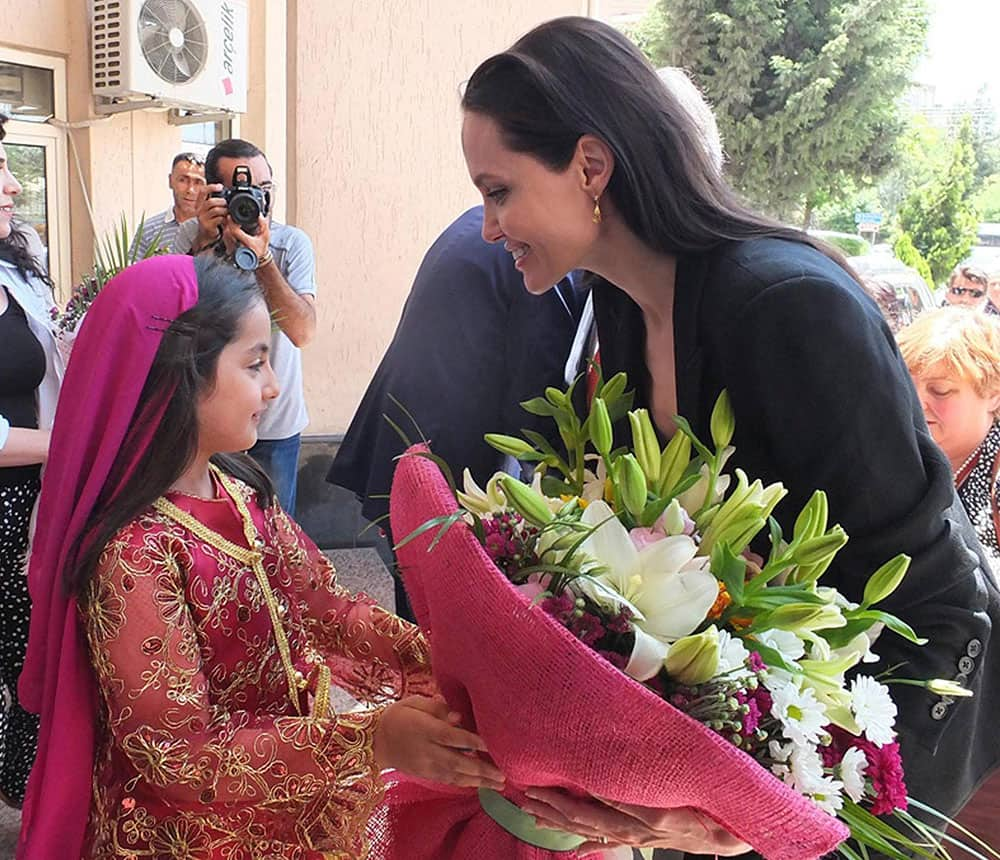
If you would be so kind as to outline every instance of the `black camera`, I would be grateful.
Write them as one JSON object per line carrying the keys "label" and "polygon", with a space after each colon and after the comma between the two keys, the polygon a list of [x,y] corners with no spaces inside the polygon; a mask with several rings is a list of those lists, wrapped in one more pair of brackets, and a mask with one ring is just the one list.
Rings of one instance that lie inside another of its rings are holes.
{"label": "black camera", "polygon": [[213,192],[212,196],[224,199],[227,203],[229,216],[248,234],[255,235],[258,231],[258,218],[262,215],[267,218],[270,208],[270,192],[252,184],[251,173],[248,166],[240,165],[234,169],[231,187],[225,188],[221,191]]}

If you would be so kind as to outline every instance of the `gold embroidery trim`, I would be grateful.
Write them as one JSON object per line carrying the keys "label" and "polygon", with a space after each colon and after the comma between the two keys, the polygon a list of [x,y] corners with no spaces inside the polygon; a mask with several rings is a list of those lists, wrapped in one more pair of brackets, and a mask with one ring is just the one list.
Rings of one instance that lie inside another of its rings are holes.
{"label": "gold embroidery trim", "polygon": [[[232,499],[240,514],[248,546],[257,547],[256,551],[238,546],[206,526],[190,514],[163,497],[158,498],[153,504],[156,510],[174,520],[203,541],[251,568],[257,580],[268,609],[277,646],[287,680],[290,699],[297,715],[301,716],[300,691],[307,686],[308,682],[304,675],[293,667],[289,643],[280,618],[280,609],[263,566],[263,540],[258,533],[244,499],[225,474],[213,464],[209,465],[225,491]],[[317,699],[322,696],[328,706],[329,692],[328,683],[324,693],[320,686],[317,691]],[[328,667],[324,665],[328,679],[330,674]]]}

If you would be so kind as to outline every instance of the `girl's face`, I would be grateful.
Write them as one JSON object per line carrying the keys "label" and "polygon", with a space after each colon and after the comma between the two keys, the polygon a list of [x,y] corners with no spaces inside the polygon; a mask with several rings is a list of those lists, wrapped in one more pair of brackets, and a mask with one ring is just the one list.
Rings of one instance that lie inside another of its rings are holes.
{"label": "girl's face", "polygon": [[921,376],[913,378],[932,437],[953,464],[960,463],[982,442],[992,425],[994,412],[1000,407],[1000,393],[987,397],[980,396],[969,381],[956,377],[941,366],[930,368]]}
{"label": "girl's face", "polygon": [[504,145],[498,125],[490,117],[469,111],[463,121],[462,142],[469,173],[483,197],[484,207],[483,238],[490,242],[503,242],[524,279],[525,289],[534,294],[544,293],[582,263],[598,235],[598,226],[593,221],[594,199],[586,190],[586,174],[577,156],[564,171],[554,171],[533,156],[512,151]]}
{"label": "girl's face", "polygon": [[0,239],[5,239],[10,235],[12,218],[14,213],[14,197],[20,193],[22,189],[20,185],[9,169],[5,148],[0,144]]}
{"label": "girl's face", "polygon": [[279,392],[276,376],[268,360],[271,338],[270,316],[263,301],[254,304],[241,319],[235,339],[224,347],[219,356],[213,388],[202,396],[198,408],[199,449],[203,454],[230,453],[247,450],[256,443],[258,423],[264,411]]}

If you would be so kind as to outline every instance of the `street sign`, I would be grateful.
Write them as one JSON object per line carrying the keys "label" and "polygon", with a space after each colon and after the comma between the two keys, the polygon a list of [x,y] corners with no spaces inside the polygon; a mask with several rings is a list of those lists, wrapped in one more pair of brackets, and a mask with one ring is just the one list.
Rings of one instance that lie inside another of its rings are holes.
{"label": "street sign", "polygon": [[876,227],[882,223],[882,214],[869,212],[856,212],[854,216],[855,223],[859,225],[863,224],[868,225],[875,225]]}

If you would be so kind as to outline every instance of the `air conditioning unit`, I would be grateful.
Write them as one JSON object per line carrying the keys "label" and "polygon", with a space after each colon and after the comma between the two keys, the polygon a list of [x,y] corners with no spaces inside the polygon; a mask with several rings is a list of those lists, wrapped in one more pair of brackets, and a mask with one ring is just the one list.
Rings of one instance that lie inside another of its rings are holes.
{"label": "air conditioning unit", "polygon": [[247,0],[91,0],[92,89],[95,96],[140,108],[154,104],[198,111],[223,111],[242,113],[246,111],[249,48]]}

